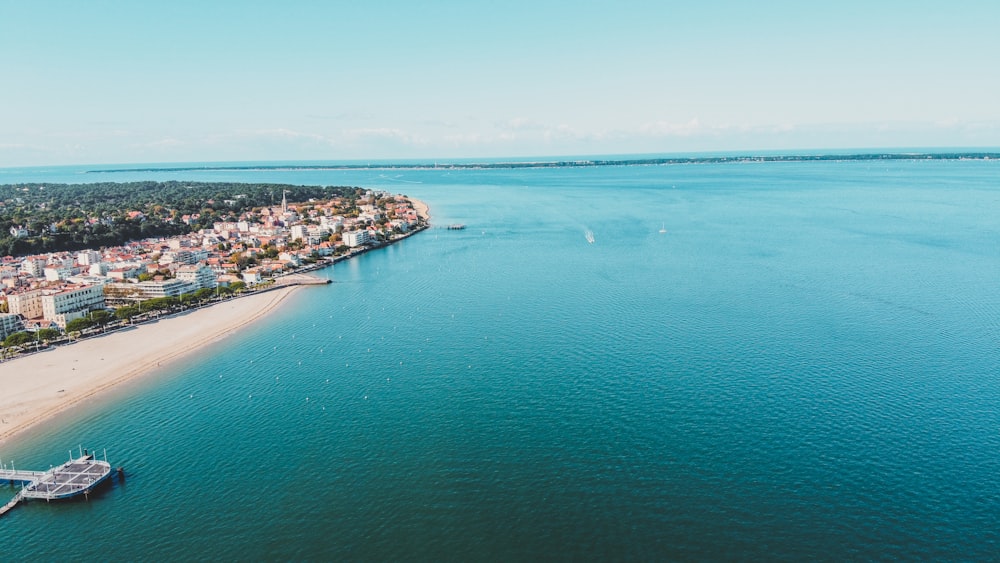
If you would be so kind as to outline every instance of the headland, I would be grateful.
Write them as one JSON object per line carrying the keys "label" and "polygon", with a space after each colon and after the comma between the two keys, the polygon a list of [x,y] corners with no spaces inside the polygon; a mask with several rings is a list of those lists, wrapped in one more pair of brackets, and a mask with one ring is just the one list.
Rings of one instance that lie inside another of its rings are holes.
{"label": "headland", "polygon": [[[319,279],[301,273],[278,280],[273,289],[254,292],[207,306],[160,318],[156,320],[27,355],[0,363],[0,445],[18,434],[123,383],[156,372],[162,373],[171,363],[196,353],[232,335],[275,310],[296,290]],[[410,198],[413,208],[425,222],[430,218],[429,207],[422,201]],[[348,259],[363,253],[356,252],[327,263]]]}

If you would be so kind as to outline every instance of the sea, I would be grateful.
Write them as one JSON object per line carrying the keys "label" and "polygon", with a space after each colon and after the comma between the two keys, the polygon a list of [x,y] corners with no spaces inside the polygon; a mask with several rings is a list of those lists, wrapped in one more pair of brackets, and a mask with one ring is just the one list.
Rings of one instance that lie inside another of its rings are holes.
{"label": "sea", "polygon": [[[0,519],[0,559],[5,561],[338,560],[363,561],[992,560],[1000,549],[1000,161],[915,159],[895,161],[741,162],[581,168],[374,170],[199,170],[88,173],[86,166],[0,169],[0,183],[158,180],[266,182],[357,186],[406,194],[430,204],[433,229],[318,272],[332,284],[299,289],[276,313],[166,369],[119,387],[0,447],[0,462],[44,470],[84,447],[126,471],[86,500],[61,503],[26,502]],[[14,496],[16,488],[0,484],[0,502]]]}

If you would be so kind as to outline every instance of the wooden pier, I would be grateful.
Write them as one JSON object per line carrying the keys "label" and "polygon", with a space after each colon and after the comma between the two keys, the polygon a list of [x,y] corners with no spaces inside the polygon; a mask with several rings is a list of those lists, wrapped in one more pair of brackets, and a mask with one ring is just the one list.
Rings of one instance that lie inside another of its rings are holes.
{"label": "wooden pier", "polygon": [[94,488],[109,477],[111,473],[111,465],[105,460],[99,460],[81,450],[81,455],[74,459],[71,454],[70,460],[57,467],[42,472],[18,470],[0,465],[0,481],[19,482],[23,485],[14,498],[0,508],[0,516],[13,509],[22,500],[30,499],[59,500],[89,494]]}

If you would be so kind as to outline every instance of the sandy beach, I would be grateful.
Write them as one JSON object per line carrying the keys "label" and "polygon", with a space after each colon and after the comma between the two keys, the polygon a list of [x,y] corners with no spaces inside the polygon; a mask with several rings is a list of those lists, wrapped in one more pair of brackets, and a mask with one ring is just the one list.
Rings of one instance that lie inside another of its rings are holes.
{"label": "sandy beach", "polygon": [[[115,332],[0,363],[0,444],[17,434],[101,392],[154,370],[230,335],[242,327],[258,319],[278,306],[297,286],[293,285],[262,293],[251,295]],[[418,215],[425,220],[430,218],[428,205],[420,200],[409,198]],[[286,281],[302,281],[290,276]]]}
{"label": "sandy beach", "polygon": [[415,198],[409,197],[409,199],[414,209],[420,217],[426,221],[430,218],[429,210],[429,206],[424,202]]}
{"label": "sandy beach", "polygon": [[138,326],[0,363],[0,444],[20,432],[80,402],[112,387],[156,369],[232,334],[242,327],[259,319],[276,307],[298,287],[291,286],[239,298]]}

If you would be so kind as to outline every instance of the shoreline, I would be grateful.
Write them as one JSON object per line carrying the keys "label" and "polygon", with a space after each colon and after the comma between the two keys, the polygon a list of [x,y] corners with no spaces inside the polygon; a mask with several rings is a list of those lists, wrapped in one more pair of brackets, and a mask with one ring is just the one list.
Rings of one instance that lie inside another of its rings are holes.
{"label": "shoreline", "polygon": [[[275,288],[161,318],[156,321],[85,339],[0,363],[0,446],[10,442],[13,438],[106,391],[149,374],[234,334],[239,330],[263,318],[303,285],[312,285],[310,272],[292,274],[291,283],[279,283]],[[418,215],[426,221],[430,219],[429,206],[423,201],[408,197]],[[349,259],[367,252],[361,252],[344,257]],[[407,234],[404,238],[420,232],[423,228]],[[316,283],[324,284],[329,282],[316,279]],[[320,267],[332,266],[338,260]]]}
{"label": "shoreline", "polygon": [[424,221],[429,222],[430,218],[430,209],[428,205],[421,200],[407,196],[418,216],[424,220]]}
{"label": "shoreline", "polygon": [[150,373],[230,336],[269,314],[301,286],[286,286],[280,288],[246,296],[160,319],[154,323],[146,324],[57,347],[0,364],[0,445],[9,442],[12,438],[101,393]]}

